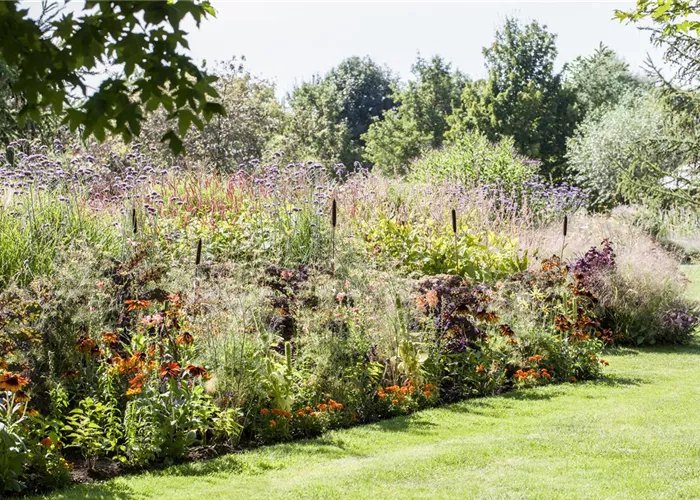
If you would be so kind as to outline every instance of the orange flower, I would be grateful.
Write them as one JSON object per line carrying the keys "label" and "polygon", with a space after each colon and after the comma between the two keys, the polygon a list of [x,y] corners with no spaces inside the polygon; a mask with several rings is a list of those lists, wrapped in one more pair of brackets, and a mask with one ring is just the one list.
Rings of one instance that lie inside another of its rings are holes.
{"label": "orange flower", "polygon": [[61,378],[67,380],[76,379],[80,374],[79,370],[73,370],[75,371],[66,372],[61,375]]}
{"label": "orange flower", "polygon": [[47,448],[51,448],[53,446],[53,442],[51,438],[50,437],[46,437],[42,439],[41,438],[40,443],[41,445]]}
{"label": "orange flower", "polygon": [[199,366],[189,365],[185,370],[186,374],[192,377],[200,377],[205,380],[209,380],[211,378],[207,371],[203,367]]}
{"label": "orange flower", "polygon": [[542,377],[547,379],[551,379],[551,374],[544,368],[542,368],[540,372],[540,373]]}
{"label": "orange flower", "polygon": [[432,396],[432,392],[428,390],[427,390],[423,392],[423,394],[425,397],[429,397]]}
{"label": "orange flower", "polygon": [[187,332],[182,332],[182,333],[178,335],[176,339],[176,343],[179,345],[189,345],[193,343],[194,339],[191,333]]}
{"label": "orange flower", "polygon": [[35,417],[39,416],[39,412],[35,409],[28,409],[27,411],[26,409],[25,415],[29,416],[30,417]]}
{"label": "orange flower", "polygon": [[17,392],[30,382],[31,380],[18,374],[9,373],[5,373],[0,376],[0,388],[12,392]]}
{"label": "orange flower", "polygon": [[269,414],[270,413],[269,409],[265,408],[264,408],[260,410],[261,415],[265,416]]}
{"label": "orange flower", "polygon": [[7,370],[8,368],[8,366],[4,359],[0,359],[0,370]]}
{"label": "orange flower", "polygon": [[533,362],[539,363],[543,358],[543,356],[539,355],[535,355],[528,357],[528,361]]}
{"label": "orange flower", "polygon": [[140,389],[143,385],[146,377],[144,373],[140,373],[136,375],[133,378],[128,381],[130,388],[134,389],[138,388],[140,391]]}
{"label": "orange flower", "polygon": [[392,401],[392,405],[393,403],[394,405],[399,403],[398,399],[393,399]]}
{"label": "orange flower", "polygon": [[316,417],[317,415],[317,413],[313,411],[308,414],[312,417]]}
{"label": "orange flower", "polygon": [[609,366],[609,362],[606,360],[601,358],[599,361],[602,365],[607,366]]}
{"label": "orange flower", "polygon": [[307,406],[303,409],[307,412],[312,412],[312,408],[309,406]]}
{"label": "orange flower", "polygon": [[300,417],[303,417],[305,414],[303,409],[301,409],[297,411],[297,415]]}
{"label": "orange flower", "polygon": [[118,336],[113,332],[103,332],[102,335],[102,340],[107,344],[111,346],[115,346],[119,343],[118,338]]}
{"label": "orange flower", "polygon": [[575,377],[571,377],[570,381],[573,383],[577,382],[577,378]]}
{"label": "orange flower", "polygon": [[425,301],[430,308],[435,309],[437,306],[439,301],[438,292],[435,290],[429,290],[425,295]]}
{"label": "orange flower", "polygon": [[96,343],[92,338],[85,336],[81,336],[76,343],[76,348],[79,352],[88,353],[92,352],[96,347]]}
{"label": "orange flower", "polygon": [[328,409],[328,405],[322,403],[317,405],[317,409],[321,411],[326,411]]}
{"label": "orange flower", "polygon": [[146,300],[134,299],[129,299],[124,302],[127,307],[127,311],[131,311],[146,308],[150,306],[150,302]]}
{"label": "orange flower", "polygon": [[489,312],[481,310],[477,311],[476,315],[475,315],[477,319],[487,322],[494,322],[498,320],[498,317],[493,312]]}
{"label": "orange flower", "polygon": [[514,332],[510,326],[506,324],[502,324],[500,326],[499,324],[500,335],[510,337],[514,336]]}
{"label": "orange flower", "polygon": [[274,419],[270,419],[269,424],[271,428],[277,427],[276,426],[277,424],[275,420]]}
{"label": "orange flower", "polygon": [[167,377],[172,377],[170,378],[176,377],[180,374],[181,370],[180,366],[174,362],[170,362],[168,363],[164,363],[160,366],[159,370],[160,378],[164,379]]}
{"label": "orange flower", "polygon": [[19,403],[23,403],[29,401],[31,397],[29,394],[22,390],[18,390],[15,394],[15,401]]}
{"label": "orange flower", "polygon": [[386,394],[382,388],[378,389],[377,394],[378,395],[380,399],[382,399],[386,397]]}
{"label": "orange flower", "polygon": [[486,371],[483,365],[484,364],[478,364],[476,368],[476,373],[485,373]]}

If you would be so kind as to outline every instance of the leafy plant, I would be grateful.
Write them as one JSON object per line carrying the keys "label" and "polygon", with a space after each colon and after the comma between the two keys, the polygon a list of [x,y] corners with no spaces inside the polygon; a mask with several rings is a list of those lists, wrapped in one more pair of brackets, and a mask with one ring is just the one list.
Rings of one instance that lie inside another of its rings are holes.
{"label": "leafy plant", "polygon": [[97,458],[110,455],[121,451],[120,441],[122,437],[121,424],[121,415],[118,409],[91,398],[87,398],[79,402],[78,407],[72,410],[66,419],[66,424],[62,430],[66,432],[66,437],[69,441],[68,447],[78,447],[88,465],[89,470],[94,470]]}

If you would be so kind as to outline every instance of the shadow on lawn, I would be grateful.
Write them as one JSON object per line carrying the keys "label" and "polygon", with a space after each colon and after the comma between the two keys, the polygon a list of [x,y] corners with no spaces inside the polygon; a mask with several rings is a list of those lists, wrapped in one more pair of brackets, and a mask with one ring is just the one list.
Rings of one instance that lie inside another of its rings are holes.
{"label": "shadow on lawn", "polygon": [[633,347],[615,347],[607,349],[606,352],[615,356],[637,356],[644,353],[675,354],[700,355],[700,340],[697,336],[688,345],[663,345],[655,346]]}
{"label": "shadow on lawn", "polygon": [[143,498],[143,495],[138,495],[129,487],[123,484],[118,484],[111,482],[96,482],[98,483],[85,484],[69,487],[64,490],[59,490],[52,493],[52,498],[58,500],[81,500],[85,499],[100,500],[130,500],[136,498]]}
{"label": "shadow on lawn", "polygon": [[426,418],[420,413],[413,413],[415,414],[404,416],[400,416],[377,422],[371,425],[376,429],[389,432],[410,432],[416,435],[429,435],[438,425]]}

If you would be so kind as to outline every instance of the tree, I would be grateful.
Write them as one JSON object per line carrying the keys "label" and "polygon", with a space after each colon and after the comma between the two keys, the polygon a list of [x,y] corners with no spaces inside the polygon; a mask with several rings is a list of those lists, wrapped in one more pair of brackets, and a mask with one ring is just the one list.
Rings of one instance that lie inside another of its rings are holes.
{"label": "tree", "polygon": [[699,203],[700,177],[697,132],[686,127],[675,112],[656,93],[630,95],[617,105],[602,113],[600,117],[591,116],[584,121],[569,142],[568,158],[571,166],[576,172],[577,183],[590,191],[591,209],[609,209],[619,204],[644,202],[652,197],[667,202]]}
{"label": "tree", "polygon": [[387,174],[406,173],[410,161],[416,157],[433,142],[433,135],[421,132],[419,125],[415,118],[408,113],[404,113],[402,109],[395,109],[387,112],[383,115],[383,119],[372,124],[363,138],[366,144],[364,152],[364,158],[375,167]]}
{"label": "tree", "polygon": [[[268,140],[281,131],[284,115],[282,107],[276,99],[274,85],[267,81],[254,76],[245,70],[242,63],[233,58],[229,62],[219,64],[216,73],[218,78],[214,86],[220,96],[217,100],[224,108],[227,116],[217,116],[204,126],[202,130],[190,130],[183,139],[186,152],[186,159],[195,159],[223,171],[237,168],[239,164],[248,160],[262,158]],[[144,130],[145,139],[150,142],[156,142],[163,134],[168,125],[164,111],[155,111],[148,116],[148,125]]]}
{"label": "tree", "polygon": [[[15,118],[20,125],[30,119],[40,122],[43,110],[50,109],[55,115],[62,115],[72,129],[81,128],[85,137],[92,135],[101,141],[107,133],[119,134],[127,141],[140,134],[144,116],[143,109],[153,110],[162,107],[177,124],[179,134],[170,129],[163,137],[175,152],[182,150],[181,138],[192,124],[203,127],[201,116],[207,119],[224,112],[220,104],[212,101],[218,95],[212,85],[214,78],[197,67],[190,58],[182,53],[188,46],[181,23],[189,15],[199,27],[203,19],[216,14],[208,1],[197,2],[183,1],[159,2],[113,0],[104,2],[86,1],[82,11],[58,16],[46,23],[30,18],[28,9],[19,9],[17,2],[0,2],[0,58],[14,73],[10,88],[13,94],[21,96],[22,105]],[[86,82],[87,75],[104,67],[116,68],[118,72],[106,78],[92,94]]]}
{"label": "tree", "polygon": [[540,159],[546,174],[561,176],[567,138],[573,131],[578,119],[573,94],[562,86],[561,75],[554,72],[553,66],[557,53],[555,44],[556,36],[547,31],[546,27],[533,22],[523,27],[516,20],[509,18],[502,29],[497,31],[495,43],[483,50],[489,75],[486,81],[472,83],[467,85],[461,97],[461,107],[450,120],[452,127],[451,135],[460,136],[465,130],[478,129],[494,141],[506,136],[513,136],[518,152],[532,158]]}
{"label": "tree", "polygon": [[[696,89],[700,88],[700,21],[698,17],[700,13],[700,4],[694,0],[638,0],[635,9],[628,11],[616,10],[616,17],[622,21],[638,23],[646,21],[650,23],[642,25],[641,29],[650,31],[652,43],[664,48],[664,59],[675,70],[674,81],[666,81],[667,85]],[[650,61],[651,68],[661,80],[665,80],[661,71]]]}
{"label": "tree", "polygon": [[593,113],[598,113],[607,108],[616,106],[627,93],[650,86],[648,82],[630,71],[628,64],[618,57],[614,51],[602,44],[590,56],[579,56],[572,62],[566,65],[564,70],[565,86],[574,93],[584,116]]}
{"label": "tree", "polygon": [[426,60],[420,57],[412,67],[412,72],[416,79],[409,82],[406,88],[395,97],[401,103],[400,111],[416,121],[419,132],[431,135],[431,146],[436,147],[440,146],[449,127],[448,117],[459,104],[461,93],[466,83],[466,78],[458,71],[452,71],[450,64],[445,62],[440,56],[434,56],[430,61]]}
{"label": "tree", "polygon": [[368,58],[351,57],[340,64],[323,77],[316,76],[311,82],[304,83],[293,91],[289,101],[293,115],[287,128],[292,137],[291,149],[298,153],[304,153],[328,161],[338,161],[350,165],[355,161],[359,161],[364,143],[362,137],[375,117],[381,117],[383,113],[395,106],[391,97],[393,78],[389,71],[379,66]]}
{"label": "tree", "polygon": [[384,171],[405,170],[406,165],[426,147],[439,147],[443,142],[448,126],[448,117],[459,104],[461,92],[467,80],[460,72],[451,70],[451,65],[438,56],[428,60],[419,57],[412,69],[414,80],[410,81],[404,89],[397,89],[392,97],[394,101],[400,103],[398,109],[385,113],[382,120],[375,120],[364,137],[365,143],[365,158]]}

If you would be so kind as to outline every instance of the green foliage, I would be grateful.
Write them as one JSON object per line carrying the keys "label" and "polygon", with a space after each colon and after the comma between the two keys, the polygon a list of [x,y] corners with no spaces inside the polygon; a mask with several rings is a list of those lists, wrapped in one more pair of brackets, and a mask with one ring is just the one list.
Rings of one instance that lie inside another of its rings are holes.
{"label": "green foliage", "polygon": [[460,95],[466,80],[461,73],[452,71],[450,65],[439,56],[435,56],[429,61],[419,57],[412,69],[415,79],[409,82],[406,87],[395,92],[393,98],[399,105],[398,109],[385,113],[381,120],[375,120],[363,138],[366,144],[364,155],[373,165],[386,173],[402,172],[408,163],[419,154],[422,148],[441,146],[448,127],[448,117],[459,104]]}
{"label": "green foliage", "polygon": [[94,248],[97,252],[112,251],[116,250],[118,234],[108,222],[99,217],[94,217],[79,197],[63,197],[47,196],[41,192],[35,192],[29,197],[22,197],[22,203],[15,203],[13,198],[20,198],[11,190],[5,192],[0,201],[0,287],[13,279],[20,283],[28,283],[34,276],[51,274],[56,257],[69,248],[84,245]]}
{"label": "green foliage", "polygon": [[[127,404],[124,422],[126,460],[131,464],[142,466],[156,459],[160,459],[169,464],[182,459],[189,448],[195,444],[204,442],[207,430],[216,425],[216,429],[230,431],[237,435],[241,428],[230,422],[225,425],[213,423],[215,418],[221,418],[218,410],[204,393],[203,387],[199,384],[189,388],[187,383],[180,384],[178,380],[170,379],[166,383],[163,391],[151,384],[135,399]],[[224,411],[224,418],[228,418],[228,414]]]}
{"label": "green foliage", "polygon": [[591,114],[598,116],[606,110],[619,104],[626,94],[648,87],[648,82],[630,72],[629,65],[625,62],[611,49],[601,43],[600,45],[590,56],[579,56],[566,66],[564,71],[565,79],[565,87],[575,94],[584,116]]}
{"label": "green foliage", "polygon": [[[637,23],[651,21],[641,28],[651,32],[651,41],[664,49],[664,58],[667,63],[675,72],[674,79],[666,84],[675,87],[697,89],[700,81],[700,23],[697,19],[700,8],[696,2],[688,0],[637,0],[635,8],[630,11],[616,10],[616,16],[619,20]],[[661,78],[661,72],[652,64],[657,76]]]}
{"label": "green foliage", "polygon": [[697,166],[694,160],[698,142],[693,138],[693,130],[679,125],[678,118],[653,94],[632,96],[597,118],[588,117],[569,141],[567,157],[580,185],[591,191],[591,207],[599,209],[609,208],[624,202],[631,203],[657,198],[665,203],[672,201],[693,205],[697,203],[698,182]]}
{"label": "green foliage", "polygon": [[485,135],[477,131],[466,131],[452,142],[439,149],[428,151],[410,165],[409,179],[419,182],[446,182],[470,185],[498,184],[507,192],[517,191],[525,180],[529,180],[536,172],[536,164],[527,160],[516,153],[513,139],[509,137],[502,138],[496,143],[491,143]]}
{"label": "green foliage", "polygon": [[418,123],[400,110],[390,110],[384,113],[382,120],[374,123],[370,126],[368,132],[363,136],[366,143],[364,154],[365,158],[376,168],[386,174],[402,174],[406,172],[409,162],[420,154],[423,149],[427,148],[431,141],[430,134],[421,133],[418,127]]}
{"label": "green foliage", "polygon": [[484,237],[471,234],[467,228],[462,228],[455,239],[450,228],[441,227],[430,221],[401,222],[389,219],[376,221],[367,231],[365,237],[369,251],[390,265],[397,261],[407,272],[416,272],[422,275],[430,275],[447,273],[465,276],[478,281],[489,281],[526,269],[528,260],[527,256],[519,254],[517,242],[503,235],[489,233]]}
{"label": "green foliage", "polygon": [[120,447],[119,443],[122,436],[121,426],[122,422],[118,409],[91,398],[87,398],[79,402],[78,407],[72,410],[66,420],[66,425],[62,430],[66,432],[69,447],[75,447],[79,448],[90,470],[94,469],[97,458],[117,452]]}
{"label": "green foliage", "polygon": [[29,460],[29,451],[21,434],[21,427],[27,419],[25,415],[26,407],[19,402],[15,402],[15,394],[8,391],[1,391],[0,396],[0,492],[20,492],[26,485],[21,481],[24,466]]}
{"label": "green foliage", "polygon": [[504,136],[512,136],[519,154],[542,160],[544,173],[558,177],[563,174],[562,167],[567,138],[573,130],[577,121],[574,95],[562,86],[561,75],[554,72],[554,60],[557,54],[555,43],[556,36],[548,32],[545,27],[533,22],[523,27],[516,20],[509,18],[502,29],[496,32],[496,41],[489,47],[484,49],[489,76],[487,80],[467,85],[462,95],[460,108],[451,118],[451,128],[458,134],[465,130],[476,129],[484,133],[494,142]]}
{"label": "green foliage", "polygon": [[311,82],[304,83],[293,91],[290,97],[291,116],[287,127],[290,143],[283,148],[288,153],[299,155],[304,154],[330,162],[341,162],[349,166],[361,159],[361,151],[364,141],[361,137],[367,130],[375,117],[380,117],[384,112],[392,107],[391,89],[393,78],[388,70],[381,67],[368,58],[353,57],[345,60],[323,77],[316,76]]}
{"label": "green foliage", "polygon": [[[180,24],[190,16],[198,27],[202,20],[216,13],[208,2],[86,2],[83,11],[77,15],[70,13],[42,24],[29,17],[29,11],[12,2],[0,4],[0,58],[16,72],[10,88],[22,97],[22,106],[17,116],[20,124],[29,118],[40,122],[42,110],[49,108],[57,115],[65,114],[65,121],[74,130],[80,127],[84,137],[92,135],[102,141],[108,133],[120,134],[127,141],[140,134],[144,118],[143,109],[154,110],[161,107],[178,123],[178,131],[170,130],[163,136],[175,153],[182,150],[181,138],[193,123],[202,129],[201,115],[208,120],[216,114],[224,114],[221,105],[210,100],[218,94],[212,85],[214,78],[203,72],[180,50],[189,48]],[[97,71],[103,64],[122,68],[122,73],[105,79],[94,93],[87,95],[86,72]],[[75,104],[73,93],[76,89],[82,91],[84,99]]]}

